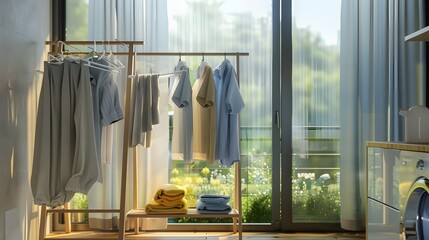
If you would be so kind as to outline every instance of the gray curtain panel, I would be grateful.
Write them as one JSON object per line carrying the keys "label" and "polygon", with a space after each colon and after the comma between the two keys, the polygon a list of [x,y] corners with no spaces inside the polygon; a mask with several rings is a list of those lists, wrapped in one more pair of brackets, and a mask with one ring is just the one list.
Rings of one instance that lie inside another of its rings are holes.
{"label": "gray curtain panel", "polygon": [[405,42],[403,37],[423,27],[424,19],[424,1],[372,0],[355,1],[351,0],[343,0],[341,11],[341,52],[340,81],[341,141],[340,145],[341,157],[341,227],[348,230],[363,230],[365,222],[366,152],[365,141],[396,141],[401,140],[403,129],[399,113],[399,108],[408,108],[417,104],[424,104],[425,98],[424,88],[425,70],[424,44],[420,43]]}

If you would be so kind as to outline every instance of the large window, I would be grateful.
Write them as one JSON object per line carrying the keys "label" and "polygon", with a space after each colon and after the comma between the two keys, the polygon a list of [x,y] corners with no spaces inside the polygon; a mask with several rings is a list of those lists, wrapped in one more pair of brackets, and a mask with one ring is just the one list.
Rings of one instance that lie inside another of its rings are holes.
{"label": "large window", "polygon": [[292,149],[293,153],[292,164],[292,221],[296,223],[315,222],[339,222],[340,212],[340,193],[339,184],[340,170],[339,166],[340,156],[339,146],[340,140],[340,107],[339,103],[340,63],[339,39],[340,33],[340,0],[326,0],[322,1],[306,0],[294,0],[292,4],[292,50],[293,54],[292,65]]}

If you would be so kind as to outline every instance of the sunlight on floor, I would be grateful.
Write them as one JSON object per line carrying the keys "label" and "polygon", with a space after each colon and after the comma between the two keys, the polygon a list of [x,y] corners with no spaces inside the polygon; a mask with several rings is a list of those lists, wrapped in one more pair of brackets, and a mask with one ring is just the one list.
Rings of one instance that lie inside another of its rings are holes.
{"label": "sunlight on floor", "polygon": [[[247,232],[243,234],[243,240],[251,239],[254,240],[270,240],[274,239],[305,240],[321,239],[328,240],[348,240],[365,239],[365,233],[354,234],[356,233],[273,233]],[[143,233],[139,235],[127,234],[126,239],[135,240],[133,239],[170,240],[183,240],[188,239],[197,240],[201,239],[210,240],[234,240],[239,239],[238,234],[215,232],[209,232],[205,233],[199,232],[168,232],[162,233],[158,232],[154,233]],[[65,234],[61,233],[48,235],[47,239],[53,240],[60,239],[117,239],[117,233],[106,233],[84,232],[75,232],[70,234]]]}

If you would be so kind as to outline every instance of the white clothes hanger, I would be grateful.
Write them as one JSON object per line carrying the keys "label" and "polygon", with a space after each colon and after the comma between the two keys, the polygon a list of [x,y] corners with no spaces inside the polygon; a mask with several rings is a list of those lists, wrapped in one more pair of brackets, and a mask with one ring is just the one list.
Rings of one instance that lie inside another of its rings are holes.
{"label": "white clothes hanger", "polygon": [[[113,54],[112,50],[112,46],[111,45],[109,55],[107,55],[106,56],[105,51],[106,53],[105,48],[102,55],[100,58],[101,59],[103,59],[110,63],[111,65],[119,69],[125,68],[125,67],[119,59]],[[106,42],[109,44],[109,41]]]}
{"label": "white clothes hanger", "polygon": [[[182,72],[185,70],[179,70],[181,71],[177,71],[169,73],[158,74],[150,73],[152,75],[159,75],[159,78],[169,77],[176,76],[182,74]],[[148,75],[147,73],[145,74],[138,74],[128,75],[128,78],[134,78],[138,76],[141,76]]]}
{"label": "white clothes hanger", "polygon": [[166,78],[175,76],[180,75],[186,70],[179,70],[181,71],[176,71],[169,73],[159,74],[159,78]]}
{"label": "white clothes hanger", "polygon": [[96,69],[105,71],[109,71],[114,73],[118,73],[121,72],[115,69],[110,66],[102,64],[97,63],[92,61],[90,61],[87,59],[81,59],[86,63],[83,65]]}
{"label": "white clothes hanger", "polygon": [[116,64],[119,68],[123,69],[121,68],[125,68],[125,64],[124,66],[121,61],[116,57],[118,56],[115,56],[112,52],[112,50],[111,50],[109,55],[108,56],[108,57],[113,58],[115,62],[112,64]]}
{"label": "white clothes hanger", "polygon": [[[97,53],[96,48],[97,50],[96,41],[94,41],[94,46],[91,52],[83,59],[81,59],[87,63],[85,65],[93,68],[106,71],[110,71],[114,73],[119,73],[119,70],[118,70],[114,67],[110,65],[106,65],[91,61],[88,59],[93,59],[94,57]],[[98,59],[101,59],[103,57],[98,57]],[[89,48],[91,49],[90,46]]]}
{"label": "white clothes hanger", "polygon": [[109,55],[103,55],[100,57],[99,58],[100,61],[102,59],[109,63],[109,66],[115,69],[119,69],[118,70],[123,68],[126,67],[122,65],[122,63],[119,64],[118,62],[121,62],[115,58],[111,60],[108,59],[112,57]]}
{"label": "white clothes hanger", "polygon": [[61,55],[57,56],[51,55],[53,54],[48,54],[48,63],[53,64],[61,64],[63,63],[63,59]]}

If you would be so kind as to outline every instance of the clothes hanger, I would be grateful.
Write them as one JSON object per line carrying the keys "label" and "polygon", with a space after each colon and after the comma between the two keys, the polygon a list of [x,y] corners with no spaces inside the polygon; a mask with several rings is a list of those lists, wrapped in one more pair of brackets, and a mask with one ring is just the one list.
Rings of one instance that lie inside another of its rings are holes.
{"label": "clothes hanger", "polygon": [[[114,53],[113,55],[112,48],[113,48],[111,45],[109,55],[105,56],[104,55],[104,59],[110,63],[115,67],[118,69],[122,69],[126,67],[125,66],[119,59]],[[126,44],[122,44],[121,47],[125,47],[125,48],[129,49],[127,45]],[[109,42],[111,41],[107,41],[107,42],[110,46]],[[111,59],[113,60],[109,60],[109,58]]]}
{"label": "clothes hanger", "polygon": [[58,41],[58,44],[61,44],[61,48],[60,46],[61,51],[61,55],[63,59],[65,59],[64,54],[64,49],[69,55],[66,57],[75,61],[79,61],[83,58],[81,56],[73,55],[73,52],[69,52],[71,51],[65,49],[65,47],[70,48],[68,49],[73,49],[79,52],[80,51],[81,51],[80,49],[71,45],[67,44],[66,43],[62,41]]}
{"label": "clothes hanger", "polygon": [[159,74],[159,78],[171,77],[179,75],[180,75],[186,70],[178,70],[180,71],[176,71],[169,73]]}
{"label": "clothes hanger", "polygon": [[95,69],[113,72],[114,73],[119,73],[119,70],[115,69],[115,67],[108,65],[98,63],[93,61],[94,59],[98,59],[99,61],[100,57],[98,55],[96,49],[97,51],[96,41],[94,41],[94,43],[93,48],[89,47],[88,48],[92,50],[92,51],[83,58],[82,59],[85,63],[85,65],[91,67]]}
{"label": "clothes hanger", "polygon": [[65,42],[59,41],[57,43],[57,50],[58,48],[60,49],[60,53],[56,56],[52,54],[48,54],[48,63],[55,64],[62,64],[64,59],[63,53],[63,49],[64,43]]}
{"label": "clothes hanger", "polygon": [[62,41],[58,41],[57,45],[60,49],[61,54],[60,57],[61,61],[64,60],[64,54],[63,50],[65,43]]}
{"label": "clothes hanger", "polygon": [[48,63],[53,64],[62,64],[63,62],[63,58],[62,60],[61,56],[57,57],[51,54],[48,54]]}
{"label": "clothes hanger", "polygon": [[[176,75],[181,75],[184,70],[178,70],[180,71],[169,72],[171,73],[166,73],[158,74],[159,76],[159,78],[169,77],[178,76]],[[146,74],[137,74],[137,73],[133,75],[128,75],[128,78],[135,78],[137,76],[148,75]]]}
{"label": "clothes hanger", "polygon": [[119,73],[119,71],[110,67],[110,66],[105,65],[101,64],[86,60],[87,59],[81,59],[86,63],[83,65],[96,69],[106,71],[114,73]]}
{"label": "clothes hanger", "polygon": [[80,59],[86,63],[83,65],[91,67],[95,69],[101,70],[108,71],[115,73],[119,73],[120,71],[112,67],[113,66],[106,65],[91,61],[91,59]]}
{"label": "clothes hanger", "polygon": [[[108,61],[118,68],[121,69],[125,68],[125,67],[119,59],[118,57],[113,54],[112,50],[113,46],[110,46],[110,51],[109,55],[105,58],[110,58],[114,60],[112,61]],[[109,41],[108,42],[109,44]]]}
{"label": "clothes hanger", "polygon": [[115,61],[111,61],[111,63],[121,69],[125,68],[125,67],[116,55],[113,54],[111,50],[109,54],[107,57],[111,58]]}
{"label": "clothes hanger", "polygon": [[78,51],[80,51],[80,49],[71,45],[67,44],[66,43],[62,41],[58,41],[58,45],[59,44],[63,45],[61,46],[61,50],[63,53],[63,48],[66,47],[74,49]]}
{"label": "clothes hanger", "polygon": [[[77,50],[79,51],[81,50],[77,48],[67,44],[66,43],[62,41],[58,41],[57,44],[57,49],[60,49],[60,53],[56,53],[59,54],[56,56],[52,54],[48,54],[48,62],[51,63],[55,64],[59,64],[63,63],[64,59],[65,59],[64,54],[64,50],[67,45],[68,48],[72,48]],[[80,57],[70,55],[66,57],[69,58],[73,60],[80,60]],[[67,50],[66,50],[67,52],[69,51]]]}
{"label": "clothes hanger", "polygon": [[106,52],[105,47],[103,44],[104,44],[104,41],[102,41],[102,44],[104,48],[103,49],[103,50],[102,54],[97,58],[101,59],[105,57],[106,56]]}

